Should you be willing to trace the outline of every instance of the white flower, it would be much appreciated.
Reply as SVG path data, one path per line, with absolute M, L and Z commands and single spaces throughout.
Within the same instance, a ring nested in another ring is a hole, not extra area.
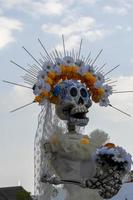
M 65 64 L 63 60 L 60 58 L 55 58 L 56 63 L 55 61 L 56 66 L 57 65 L 60 65 Z
M 36 84 L 34 87 L 33 93 L 35 94 L 33 95 L 39 95 L 40 94 L 40 90 Z
M 92 66 L 88 65 L 83 65 L 83 66 L 79 68 L 79 73 L 82 75 L 88 72 L 92 73 L 93 74 L 94 72 L 94 68 Z
M 42 65 L 43 70 L 47 72 L 48 74 L 49 70 L 50 72 L 54 64 L 50 61 L 46 61 L 48 62 L 44 62 L 43 67 Z
M 100 100 L 99 105 L 102 106 L 103 106 L 107 107 L 110 103 L 109 99 L 106 97 L 104 97 Z
M 105 81 L 105 78 L 103 74 L 99 72 L 95 74 L 96 76 L 97 82 L 96 80 L 95 87 L 99 87 L 98 88 L 102 86 Z
M 43 89 L 48 92 L 51 90 L 51 87 L 48 83 L 44 82 L 44 85 Z
M 63 60 L 66 66 L 67 65 L 74 65 L 74 59 L 73 58 L 69 56 L 65 56 L 63 59 Z
M 106 85 L 103 86 L 103 87 L 105 91 L 104 97 L 108 97 L 108 96 L 112 95 L 113 91 L 112 90 L 112 86 L 106 84 Z
M 84 66 L 86 64 L 82 61 L 84 60 L 77 59 L 75 63 L 77 65 L 80 67 Z
M 43 70 L 42 70 L 38 72 L 37 78 L 39 79 L 44 78 L 47 74 L 47 72 Z
M 95 72 L 94 68 L 91 64 L 88 69 L 88 73 L 89 72 L 93 74 L 95 73 Z
M 61 74 L 61 71 L 60 66 L 56 65 L 55 64 L 52 68 L 52 72 L 53 71 L 59 75 Z

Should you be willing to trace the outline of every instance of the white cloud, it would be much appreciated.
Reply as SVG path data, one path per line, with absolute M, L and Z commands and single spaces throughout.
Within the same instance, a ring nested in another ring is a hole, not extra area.
M 26 5 L 32 3 L 32 0 L 18 0 L 20 1 L 16 0 L 1 0 L 1 3 L 3 7 L 8 9 L 17 8 L 17 7 Z
M 4 47 L 8 44 L 15 41 L 15 37 L 13 35 L 13 31 L 18 30 L 18 31 L 22 30 L 22 23 L 19 21 L 15 19 L 8 18 L 3 16 L 1 16 L 0 19 L 0 49 Z
M 5 9 L 17 9 L 15 8 L 22 10 L 27 13 L 29 13 L 33 15 L 39 15 L 37 16 L 44 15 L 61 15 L 63 12 L 65 8 L 65 6 L 61 1 L 57 0 L 48 0 L 50 1 L 42 0 L 38 1 L 28 0 L 3 0 L 2 3 L 2 7 Z
M 77 20 L 75 16 L 74 19 L 72 16 L 62 20 L 60 24 L 55 24 L 50 23 L 42 25 L 42 30 L 45 32 L 52 34 L 59 35 L 64 34 L 66 38 L 66 47 L 67 45 L 69 49 L 75 47 L 77 47 L 77 43 L 78 45 L 81 37 L 85 37 L 88 41 L 93 42 L 97 40 L 102 39 L 110 32 L 101 27 L 97 27 L 97 24 L 95 19 L 91 17 L 87 16 L 79 16 L 79 17 Z M 60 46 L 58 44 L 58 46 L 60 50 Z
M 64 6 L 60 3 L 55 1 L 52 1 L 44 3 L 40 2 L 34 2 L 32 3 L 33 9 L 34 11 L 41 15 L 61 15 L 65 7 L 66 6 Z
M 106 5 L 108 6 L 104 6 L 103 10 L 105 11 L 103 12 L 110 14 L 114 14 L 124 16 L 128 14 L 128 12 L 127 8 L 123 7 L 118 7 L 112 6 Z
M 118 25 L 114 28 L 118 31 L 124 31 L 128 32 L 132 31 L 132 27 L 128 25 L 126 26 Z
M 64 34 L 68 36 L 72 34 L 74 34 L 82 32 L 82 33 L 88 31 L 92 29 L 95 23 L 95 19 L 91 17 L 78 17 L 80 18 L 73 20 L 75 19 L 70 19 L 72 20 L 65 22 L 67 23 L 56 24 L 48 23 L 50 24 L 45 24 L 42 26 L 42 30 L 45 32 L 48 32 L 54 34 L 61 35 L 59 34 Z

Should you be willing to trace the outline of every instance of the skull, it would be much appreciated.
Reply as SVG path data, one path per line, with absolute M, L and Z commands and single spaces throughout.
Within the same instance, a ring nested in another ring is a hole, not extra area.
M 86 126 L 89 120 L 86 116 L 87 111 L 88 113 L 88 109 L 92 104 L 92 102 L 90 98 L 90 93 L 87 89 L 85 85 L 78 81 L 71 80 L 67 80 L 58 84 L 55 88 L 57 90 L 58 87 L 59 94 L 60 104 L 56 105 L 56 113 L 60 119 L 69 121 L 70 122 L 75 125 L 80 126 Z

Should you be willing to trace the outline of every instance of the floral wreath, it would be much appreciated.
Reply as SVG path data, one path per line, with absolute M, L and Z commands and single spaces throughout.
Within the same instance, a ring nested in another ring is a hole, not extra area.
M 23 77 L 25 82 L 29 84 L 31 87 L 24 85 L 4 80 L 4 82 L 24 87 L 32 89 L 35 96 L 34 100 L 30 103 L 11 111 L 12 112 L 25 107 L 33 103 L 37 102 L 41 105 L 45 104 L 45 99 L 51 103 L 56 104 L 60 104 L 60 98 L 59 98 L 61 91 L 60 83 L 67 80 L 72 81 L 77 81 L 84 85 L 87 89 L 91 95 L 91 98 L 93 102 L 97 103 L 101 106 L 105 106 L 105 107 L 109 106 L 120 112 L 129 116 L 130 115 L 123 111 L 115 107 L 110 104 L 109 96 L 115 93 L 122 93 L 133 92 L 133 91 L 114 91 L 112 84 L 117 81 L 113 81 L 105 76 L 107 75 L 119 66 L 119 64 L 107 72 L 103 74 L 103 69 L 105 65 L 96 67 L 94 64 L 102 52 L 101 50 L 93 61 L 90 57 L 91 53 L 85 58 L 81 55 L 82 39 L 81 40 L 79 49 L 78 53 L 73 50 L 68 53 L 65 48 L 64 36 L 62 36 L 64 55 L 60 52 L 55 49 L 52 53 L 48 53 L 48 52 L 42 42 L 38 39 L 39 42 L 45 52 L 45 55 L 41 54 L 42 59 L 37 60 L 24 46 L 23 48 L 37 64 L 30 65 L 29 69 L 25 68 L 13 61 L 11 62 L 23 70 L 26 71 L 26 75 Z

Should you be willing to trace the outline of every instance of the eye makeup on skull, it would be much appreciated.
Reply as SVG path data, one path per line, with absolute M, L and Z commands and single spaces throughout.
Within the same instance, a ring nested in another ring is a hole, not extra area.
M 76 97 L 78 93 L 77 88 L 73 87 L 70 89 L 70 93 L 72 97 Z
M 87 97 L 87 92 L 85 88 L 81 88 L 80 91 L 81 96 L 85 98 Z

